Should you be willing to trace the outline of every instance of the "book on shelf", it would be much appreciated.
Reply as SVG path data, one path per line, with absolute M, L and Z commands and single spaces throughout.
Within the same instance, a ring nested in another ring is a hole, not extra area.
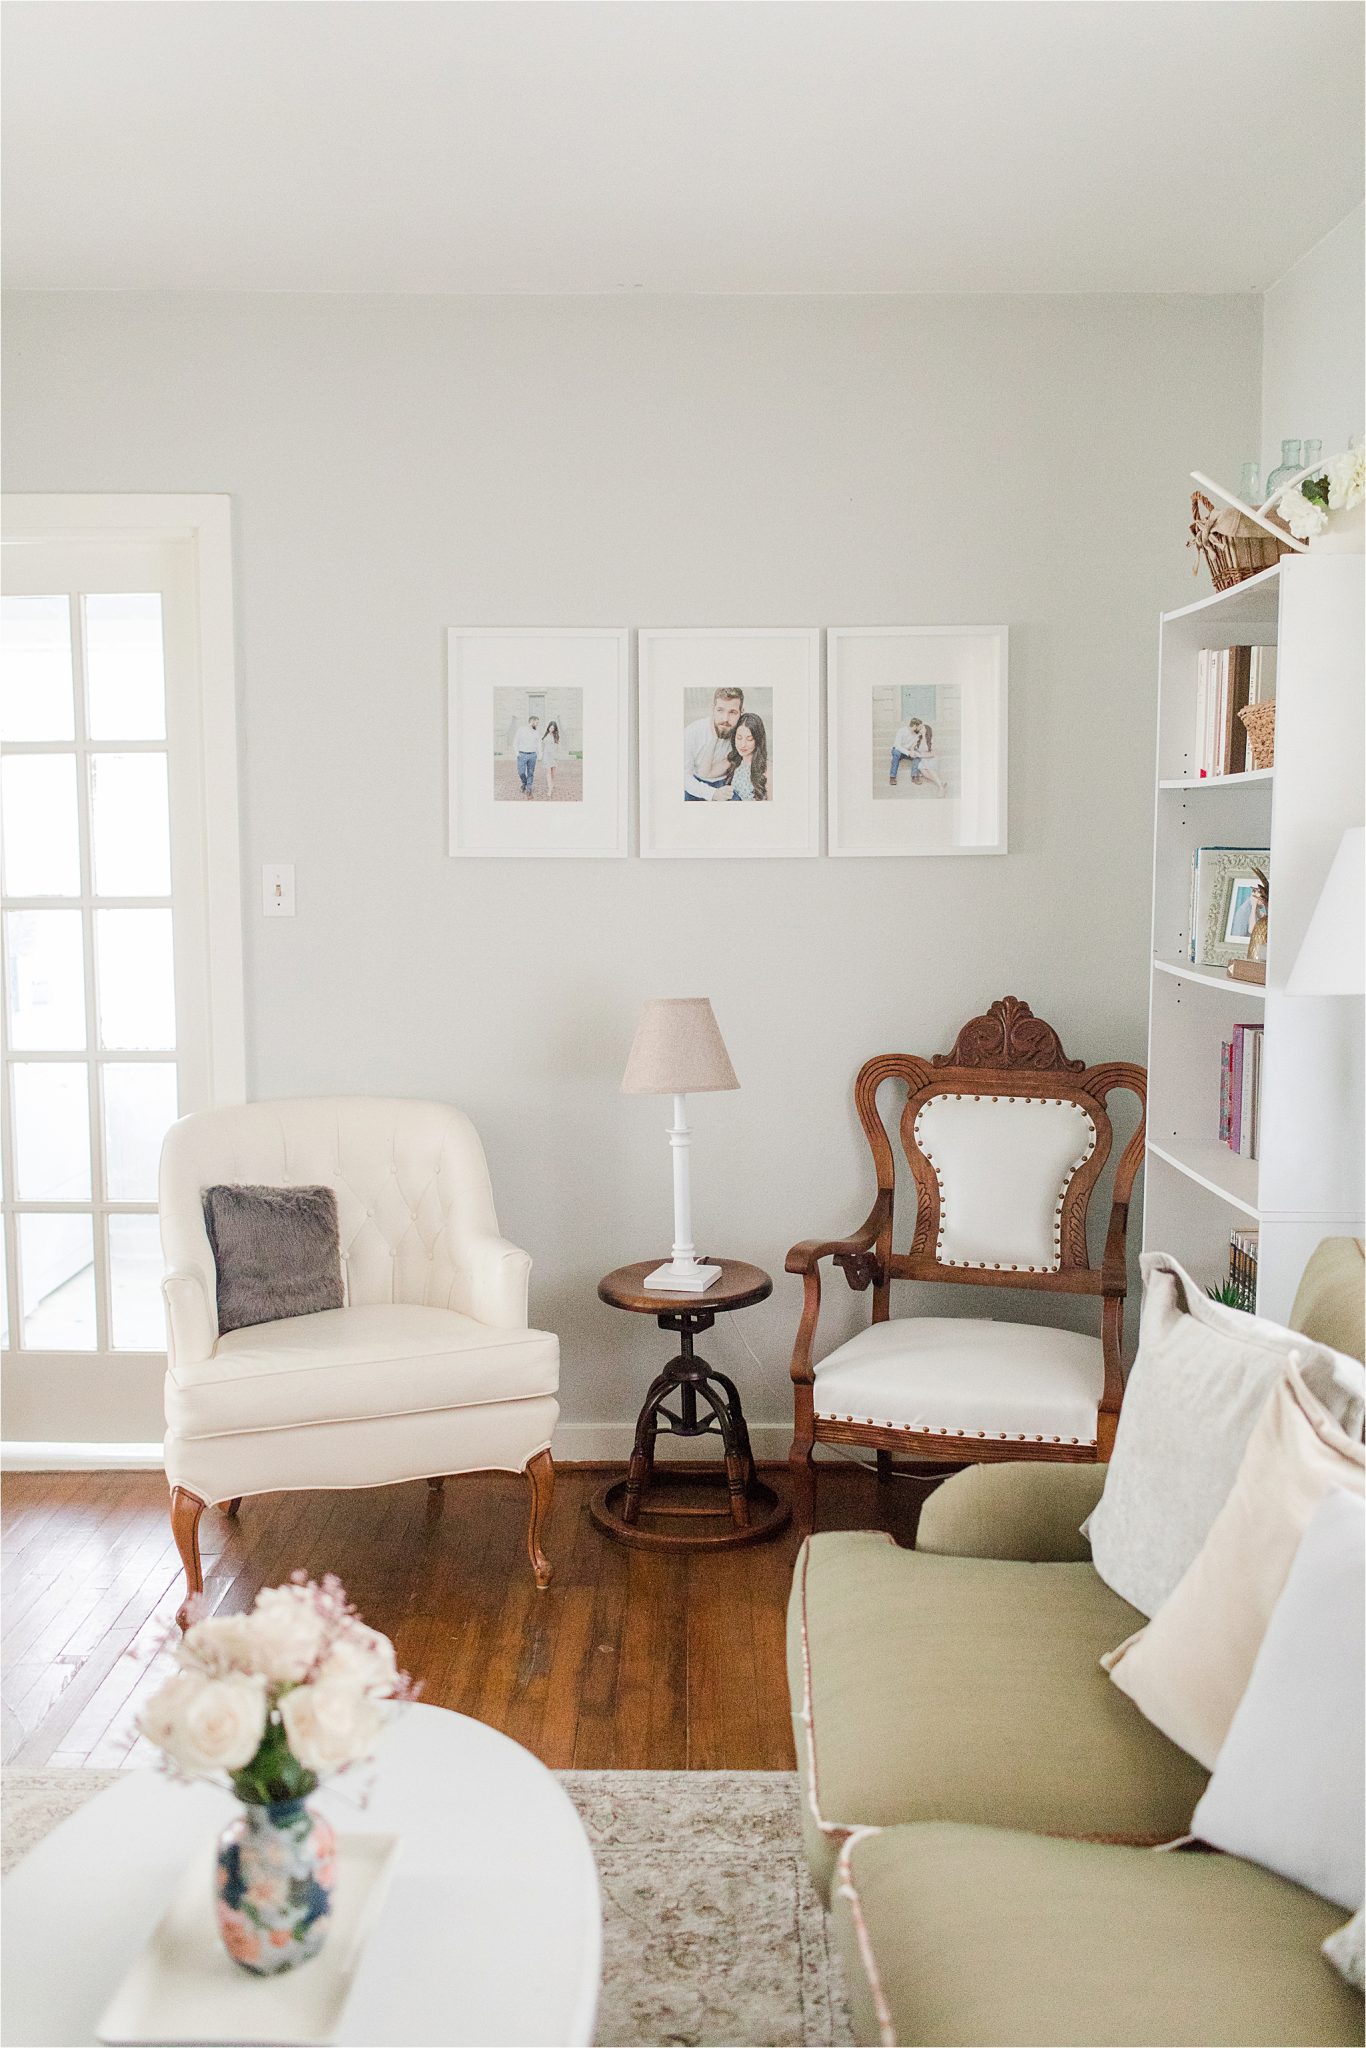
M 1260 1086 L 1263 1024 L 1236 1024 L 1232 1039 L 1222 1043 L 1218 1136 L 1235 1154 L 1255 1160 L 1258 1156 Z
M 1265 701 L 1275 694 L 1276 650 L 1274 645 L 1200 649 L 1198 654 L 1195 723 L 1197 775 L 1202 779 L 1246 772 L 1249 763 L 1246 728 L 1237 714 L 1244 708 Z
M 1256 1313 L 1259 1231 L 1254 1227 L 1236 1229 L 1230 1233 L 1228 1283 L 1235 1297 L 1233 1305 L 1249 1313 Z

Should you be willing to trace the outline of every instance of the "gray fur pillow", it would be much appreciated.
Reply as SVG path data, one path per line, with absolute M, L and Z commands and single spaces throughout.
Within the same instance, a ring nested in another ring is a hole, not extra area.
M 342 1307 L 343 1295 L 336 1196 L 328 1186 L 287 1187 L 218 1185 L 203 1190 L 204 1217 L 217 1271 L 217 1304 L 220 1335 L 240 1328 Z

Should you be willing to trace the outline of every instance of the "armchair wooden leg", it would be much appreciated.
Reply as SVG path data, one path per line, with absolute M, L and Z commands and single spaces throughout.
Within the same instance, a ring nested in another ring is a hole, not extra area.
M 554 1467 L 551 1451 L 547 1448 L 537 1454 L 524 1470 L 531 1489 L 531 1505 L 527 1538 L 528 1551 L 538 1589 L 545 1590 L 551 1582 L 552 1568 L 541 1547 L 541 1537 L 550 1512 L 554 1491 Z
M 794 1441 L 789 1454 L 793 1523 L 798 1534 L 804 1538 L 814 1531 L 815 1515 L 815 1471 L 813 1459 L 814 1442 Z
M 223 1511 L 229 1518 L 236 1518 L 240 1509 L 242 1497 L 237 1495 L 225 1504 Z
M 190 1601 L 204 1590 L 198 1539 L 199 1520 L 204 1510 L 204 1502 L 184 1488 L 174 1487 L 171 1494 L 171 1520 L 173 1537 L 185 1571 L 186 1581 L 186 1595 L 176 1614 L 177 1624 L 183 1631 L 188 1624 L 188 1609 Z

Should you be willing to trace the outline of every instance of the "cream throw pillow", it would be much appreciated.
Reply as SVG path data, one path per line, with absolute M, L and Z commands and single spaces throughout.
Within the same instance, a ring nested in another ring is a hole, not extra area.
M 1190 1834 L 1219 1850 L 1260 1864 L 1352 1912 L 1366 1894 L 1366 1503 L 1336 1486 L 1317 1507 L 1290 1570 L 1209 1783 L 1190 1822 Z
M 1317 1506 L 1334 1487 L 1366 1496 L 1366 1450 L 1338 1425 L 1292 1364 L 1270 1399 L 1250 1438 L 1235 1483 L 1200 1552 L 1168 1600 L 1148 1624 L 1101 1660 L 1114 1682 L 1160 1730 L 1208 1768 L 1213 1769 L 1299 1545 Z
M 1281 1326 L 1213 1303 L 1175 1260 L 1164 1254 L 1148 1254 L 1142 1259 L 1143 1299 L 1139 1349 L 1127 1385 L 1102 1498 L 1084 1526 L 1097 1572 L 1112 1590 L 1148 1617 L 1156 1613 L 1192 1564 L 1234 1484 L 1250 1435 L 1288 1363 L 1294 1363 L 1314 1395 L 1351 1435 L 1361 1435 L 1366 1376 L 1360 1363 Z

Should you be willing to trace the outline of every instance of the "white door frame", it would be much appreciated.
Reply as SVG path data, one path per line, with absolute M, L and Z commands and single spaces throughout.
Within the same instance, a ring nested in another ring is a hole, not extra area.
M 193 639 L 198 707 L 197 759 L 189 763 L 198 786 L 203 879 L 204 987 L 209 1042 L 198 1107 L 245 1100 L 245 1030 L 236 725 L 236 689 L 230 499 L 218 494 L 4 494 L 0 499 L 0 525 L 5 545 L 137 539 L 190 544 L 194 612 Z M 3 1465 L 67 1467 L 159 1462 L 160 1444 L 30 1441 L 19 1438 L 0 1445 Z M 143 1415 L 139 1436 L 150 1426 L 153 1385 L 159 1410 L 164 1355 L 129 1352 L 118 1355 L 129 1371 L 129 1413 Z M 69 1395 L 79 1404 L 81 1383 L 99 1355 L 61 1354 Z

